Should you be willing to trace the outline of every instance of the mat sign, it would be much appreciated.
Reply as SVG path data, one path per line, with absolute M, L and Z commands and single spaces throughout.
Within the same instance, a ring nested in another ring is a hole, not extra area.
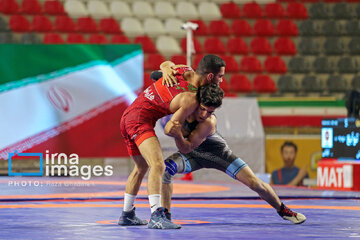
M 319 161 L 317 169 L 317 186 L 320 188 L 330 189 L 345 190 L 360 190 L 360 184 L 357 178 L 359 177 L 357 173 L 360 168 L 360 165 L 356 163 L 352 163 L 333 161 Z

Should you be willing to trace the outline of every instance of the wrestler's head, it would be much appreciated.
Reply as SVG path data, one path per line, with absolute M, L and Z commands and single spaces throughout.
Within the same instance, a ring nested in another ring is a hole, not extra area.
M 223 77 L 225 73 L 225 61 L 219 57 L 215 55 L 205 55 L 200 61 L 198 66 L 196 70 L 196 73 L 200 75 L 206 79 L 206 83 L 213 83 L 218 84 L 223 81 Z
M 215 110 L 217 108 L 221 106 L 223 97 L 224 97 L 224 93 L 222 89 L 216 84 L 207 84 L 209 85 L 201 86 L 198 88 L 196 96 L 199 104 L 198 108 L 195 111 L 195 117 L 198 122 L 202 122 L 206 120 Z

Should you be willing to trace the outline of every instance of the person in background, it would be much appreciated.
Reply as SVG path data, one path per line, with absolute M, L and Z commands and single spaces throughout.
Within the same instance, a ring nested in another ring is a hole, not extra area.
M 284 167 L 280 169 L 276 170 L 272 172 L 272 182 L 273 184 L 282 185 L 301 186 L 302 185 L 302 181 L 304 178 L 308 178 L 308 175 L 306 171 L 306 167 L 305 167 L 301 169 L 297 167 L 294 165 L 296 157 L 297 151 L 297 145 L 290 141 L 285 141 L 283 145 L 281 147 L 281 155 L 284 163 Z

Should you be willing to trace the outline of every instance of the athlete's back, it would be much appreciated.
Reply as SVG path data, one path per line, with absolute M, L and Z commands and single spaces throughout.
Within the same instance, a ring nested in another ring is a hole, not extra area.
M 192 91 L 196 91 L 196 88 L 185 80 L 183 76 L 183 72 L 189 71 L 189 67 L 176 69 L 178 73 L 176 76 L 178 83 L 172 87 L 168 87 L 162 84 L 162 78 L 161 78 L 147 88 L 144 92 L 140 94 L 137 98 L 125 111 L 123 116 L 136 113 L 142 116 L 147 118 L 147 120 L 153 122 L 154 126 L 158 119 L 164 116 L 168 115 L 172 113 L 169 109 L 169 106 L 174 97 L 183 92 Z

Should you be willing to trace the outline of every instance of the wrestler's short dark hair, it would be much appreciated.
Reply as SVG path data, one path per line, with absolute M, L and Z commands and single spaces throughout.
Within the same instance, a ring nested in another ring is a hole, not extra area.
M 296 154 L 297 150 L 297 145 L 291 141 L 286 141 L 282 144 L 281 148 L 281 152 L 283 152 L 283 148 L 287 146 L 288 147 L 293 147 L 295 151 Z
M 225 66 L 226 65 L 224 60 L 218 56 L 209 54 L 209 55 L 204 56 L 200 61 L 198 66 L 196 70 L 196 73 L 200 75 L 204 75 L 210 73 L 217 74 L 220 72 L 220 68 Z
M 201 86 L 197 89 L 197 93 L 196 96 L 199 103 L 204 105 L 208 107 L 213 107 L 217 108 L 221 106 L 222 104 L 222 100 L 224 96 L 224 91 L 220 88 L 218 84 L 212 84 L 214 83 L 202 86 Z

